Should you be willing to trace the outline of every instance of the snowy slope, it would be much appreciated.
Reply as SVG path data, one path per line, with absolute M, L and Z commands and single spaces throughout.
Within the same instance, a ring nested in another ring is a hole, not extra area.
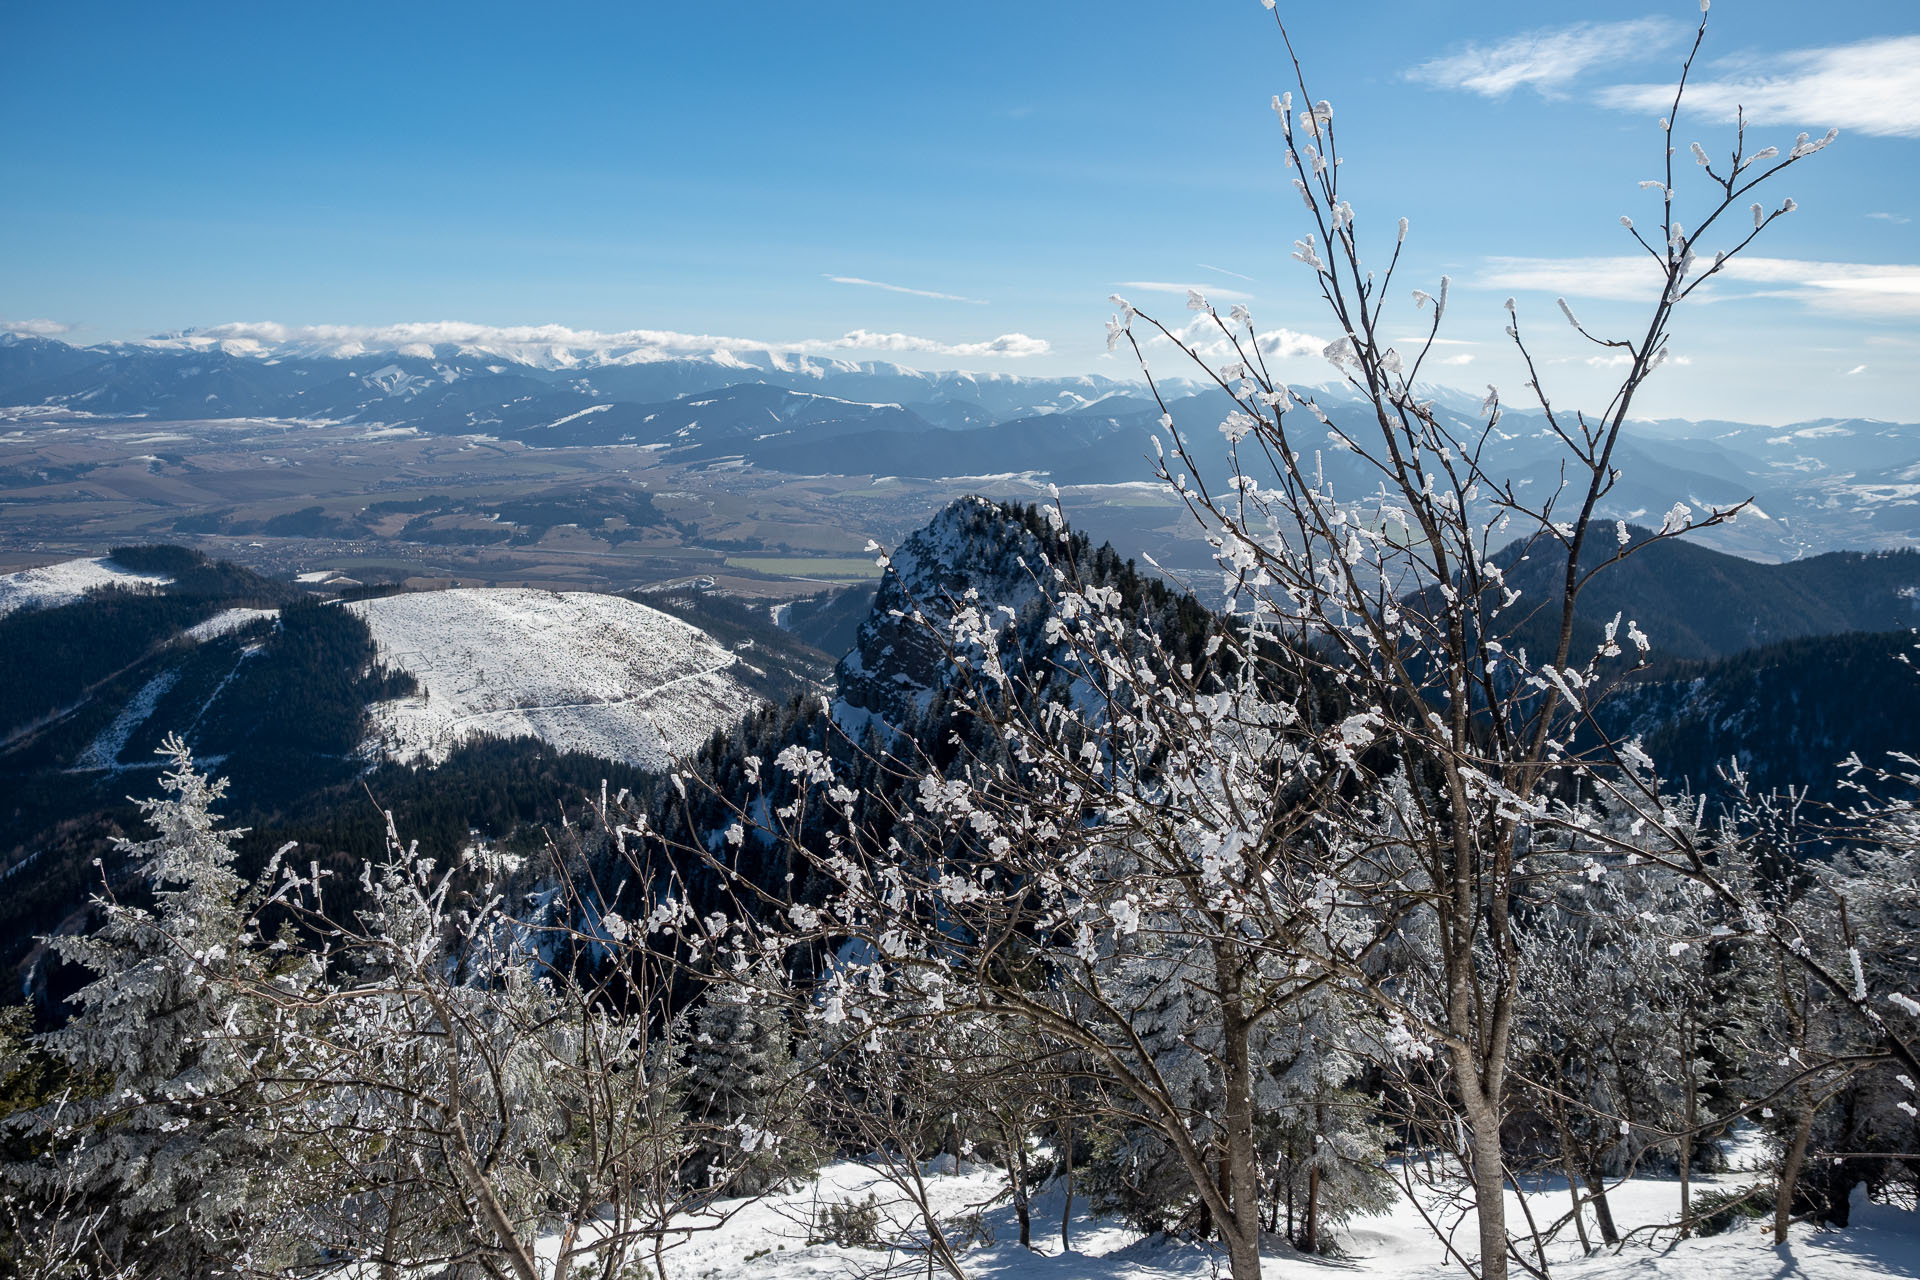
M 107 557 L 66 561 L 0 576 L 0 616 L 22 609 L 55 607 L 79 600 L 91 589 L 112 585 L 134 589 L 157 590 L 172 580 L 164 575 L 139 573 L 123 568 Z
M 757 700 L 728 673 L 735 657 L 707 634 L 664 613 L 618 597 L 579 592 L 557 593 L 526 589 L 461 589 L 378 598 L 347 604 L 367 621 L 383 662 L 411 673 L 420 685 L 417 695 L 373 706 L 370 747 L 401 760 L 441 760 L 455 744 L 473 737 L 535 736 L 559 747 L 654 768 L 694 749 L 717 728 L 730 727 Z

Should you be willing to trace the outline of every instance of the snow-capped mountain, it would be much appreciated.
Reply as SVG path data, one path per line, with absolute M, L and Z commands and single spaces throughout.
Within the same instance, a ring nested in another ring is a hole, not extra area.
M 213 418 L 265 414 L 394 423 L 434 388 L 466 382 L 465 397 L 506 406 L 531 396 L 560 403 L 571 397 L 638 403 L 672 400 L 735 385 L 758 383 L 874 404 L 971 406 L 978 420 L 1084 408 L 1133 385 L 1092 376 L 1044 378 L 992 373 L 924 372 L 885 362 L 862 362 L 770 350 L 675 350 L 643 345 L 572 346 L 556 340 L 406 341 L 408 325 L 382 339 L 298 337 L 276 342 L 209 331 L 161 335 L 145 341 L 78 347 L 48 338 L 0 333 L 0 405 L 52 406 L 91 413 L 162 418 Z M 422 429 L 455 429 L 458 419 L 433 419 Z

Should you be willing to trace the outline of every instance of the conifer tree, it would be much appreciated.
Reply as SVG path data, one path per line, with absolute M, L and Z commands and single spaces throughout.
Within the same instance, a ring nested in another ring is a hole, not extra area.
M 233 867 L 238 830 L 222 827 L 215 809 L 227 788 L 199 772 L 182 740 L 171 736 L 161 750 L 169 764 L 160 781 L 164 796 L 139 802 L 155 837 L 139 843 L 121 839 L 116 847 L 154 892 L 151 912 L 104 895 L 94 901 L 105 922 L 94 932 L 49 938 L 54 954 L 97 975 L 73 997 L 75 1016 L 37 1042 L 73 1079 L 61 1096 L 10 1118 L 9 1127 L 41 1148 L 39 1158 L 13 1163 L 6 1175 L 21 1195 L 58 1201 L 71 1218 L 88 1222 L 88 1239 L 73 1246 L 96 1255 L 96 1267 L 137 1264 L 141 1274 L 195 1277 L 236 1251 L 245 1234 L 249 1192 L 266 1155 L 259 1134 L 246 1123 L 247 1098 L 236 1048 L 255 1016 L 227 982 L 257 960 L 245 929 L 247 889 Z

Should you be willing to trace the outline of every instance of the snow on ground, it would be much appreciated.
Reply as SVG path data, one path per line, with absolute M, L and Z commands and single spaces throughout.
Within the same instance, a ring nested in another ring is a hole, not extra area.
M 236 607 L 227 609 L 187 629 L 184 634 L 194 642 L 201 642 L 237 631 L 258 620 L 278 617 L 278 609 Z
M 417 695 L 374 705 L 369 746 L 401 760 L 441 760 L 459 742 L 476 737 L 535 736 L 557 746 L 655 768 L 698 747 L 717 728 L 732 726 L 757 700 L 728 673 L 735 656 L 704 632 L 657 610 L 618 597 L 582 592 L 471 588 L 380 597 L 346 604 L 367 621 L 383 662 L 411 673 L 420 685 Z
M 65 561 L 0 576 L 0 616 L 22 609 L 55 607 L 79 600 L 91 589 L 112 585 L 134 589 L 157 590 L 171 581 L 168 576 L 133 572 L 120 566 L 108 557 Z
M 1884 1277 L 1920 1277 L 1920 1212 L 1863 1204 L 1855 1207 L 1853 1227 L 1837 1232 L 1794 1226 L 1788 1246 L 1775 1250 L 1760 1224 L 1746 1224 L 1713 1238 L 1635 1244 L 1582 1257 L 1574 1235 L 1546 1247 L 1551 1273 L 1558 1280 L 1872 1280 Z M 1032 1212 L 1035 1253 L 1019 1247 L 1016 1222 L 997 1171 L 968 1165 L 961 1174 L 927 1178 L 935 1209 L 946 1223 L 980 1209 L 994 1240 L 965 1251 L 960 1260 L 970 1280 L 1214 1280 L 1225 1275 L 1225 1256 L 1201 1245 L 1142 1236 L 1111 1219 L 1094 1219 L 1076 1197 L 1068 1253 L 1061 1250 L 1062 1193 L 1057 1186 L 1036 1196 Z M 826 1202 L 863 1202 L 871 1191 L 888 1212 L 897 1239 L 917 1234 L 902 1197 L 869 1167 L 849 1162 L 828 1166 L 815 1181 L 788 1193 L 741 1205 L 719 1230 L 689 1235 L 664 1255 L 667 1274 L 677 1280 L 773 1280 L 777 1278 L 876 1276 L 891 1263 L 897 1275 L 927 1275 L 924 1253 L 807 1245 L 810 1225 Z M 1264 1261 L 1265 1280 L 1440 1280 L 1465 1274 L 1404 1197 L 1386 1214 L 1359 1219 L 1337 1234 L 1344 1256 L 1313 1257 L 1275 1246 Z M 1610 1196 L 1621 1229 L 1670 1220 L 1678 1210 L 1678 1182 L 1668 1179 L 1638 1178 L 1617 1187 Z M 1564 1182 L 1528 1183 L 1528 1199 L 1542 1224 L 1558 1219 L 1568 1201 Z M 1696 1180 L 1696 1186 L 1743 1186 L 1761 1175 L 1738 1173 Z M 1454 1238 L 1469 1257 L 1475 1255 L 1471 1217 L 1456 1226 Z M 1509 1194 L 1511 1222 L 1523 1224 L 1517 1200 Z
M 133 732 L 151 716 L 159 700 L 178 680 L 179 671 L 169 668 L 156 675 L 130 700 L 115 719 L 98 735 L 74 764 L 75 771 L 110 770 L 118 768 L 119 758 Z

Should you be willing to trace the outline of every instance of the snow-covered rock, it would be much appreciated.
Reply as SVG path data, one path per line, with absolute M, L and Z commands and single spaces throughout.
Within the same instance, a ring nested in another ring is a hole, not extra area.
M 1040 571 L 1043 549 L 1038 539 L 1019 521 L 989 500 L 971 495 L 953 501 L 895 551 L 854 650 L 843 658 L 836 672 L 840 701 L 835 713 L 850 729 L 871 715 L 894 727 L 909 723 L 945 677 L 944 656 L 934 634 L 912 618 L 916 610 L 930 617 L 947 617 L 951 605 L 977 590 L 980 600 L 1017 611 L 1040 594 L 1033 575 Z
M 729 673 L 736 657 L 699 628 L 624 598 L 584 592 L 558 593 L 526 589 L 458 589 L 375 598 L 346 604 L 367 621 L 382 661 L 412 674 L 420 687 L 415 695 L 373 705 L 369 748 L 402 760 L 441 760 L 460 742 L 479 737 L 535 736 L 555 746 L 657 769 L 698 747 L 715 729 L 732 726 L 757 700 Z

